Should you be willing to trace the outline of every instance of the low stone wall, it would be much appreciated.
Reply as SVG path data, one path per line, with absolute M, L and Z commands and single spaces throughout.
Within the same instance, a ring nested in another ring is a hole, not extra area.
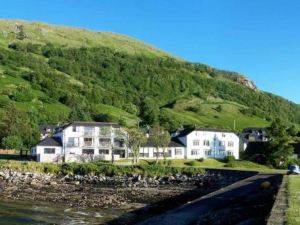
M 77 175 L 66 175 L 44 174 L 25 172 L 18 172 L 10 170 L 0 171 L 0 198 L 40 201 L 58 202 L 72 206 L 104 207 L 111 206 L 118 206 L 123 204 L 135 202 L 145 204 L 157 202 L 167 199 L 175 199 L 171 206 L 175 205 L 178 201 L 176 196 L 181 196 L 181 201 L 192 200 L 207 193 L 221 188 L 252 175 L 253 173 L 237 171 L 215 170 L 208 170 L 207 172 L 189 176 L 182 174 L 176 174 L 160 177 L 156 176 L 152 177 L 148 176 L 134 175 L 115 176 L 111 177 L 107 176 Z
M 288 176 L 286 175 L 284 176 L 283 177 L 282 182 L 280 187 L 274 204 L 269 218 L 268 221 L 267 225 L 282 225 L 286 224 L 286 211 L 288 207 L 287 188 L 288 180 Z

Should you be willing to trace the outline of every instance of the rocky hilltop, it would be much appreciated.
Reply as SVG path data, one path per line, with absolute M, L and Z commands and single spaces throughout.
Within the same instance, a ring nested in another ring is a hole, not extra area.
M 249 79 L 245 77 L 240 77 L 236 79 L 236 82 L 244 86 L 253 90 L 257 91 L 258 89 L 254 82 Z

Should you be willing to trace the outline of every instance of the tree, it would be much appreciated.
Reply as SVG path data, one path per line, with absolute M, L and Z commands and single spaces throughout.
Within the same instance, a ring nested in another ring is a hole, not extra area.
M 24 112 L 21 111 L 17 109 L 14 105 L 10 105 L 6 112 L 5 113 L 0 124 L 0 138 L 1 140 L 6 137 L 12 136 L 16 136 L 22 140 L 23 146 L 27 147 L 28 148 L 33 144 L 39 139 L 39 133 L 37 125 L 33 118 L 30 118 L 30 116 Z
M 267 161 L 268 163 L 276 168 L 280 168 L 285 169 L 288 167 L 288 164 L 292 158 L 294 150 L 292 146 L 287 142 L 280 141 L 276 141 L 272 140 L 274 141 L 269 142 L 268 146 L 268 150 L 269 154 L 267 156 Z
M 155 124 L 151 130 L 151 134 L 152 133 L 150 137 L 154 146 L 156 150 L 156 164 L 158 163 L 159 153 L 159 149 L 162 148 L 163 148 L 163 155 L 165 160 L 165 150 L 168 145 L 170 141 L 170 137 L 169 133 L 162 128 L 159 124 Z
M 163 133 L 161 135 L 161 142 L 163 149 L 164 165 L 166 165 L 167 159 L 166 161 L 167 153 L 166 155 L 166 150 L 170 142 L 171 138 L 169 132 L 168 132 L 164 130 L 163 129 Z
M 128 148 L 130 148 L 133 154 L 133 164 L 137 164 L 139 161 L 139 155 L 140 147 L 147 142 L 147 139 L 145 135 L 137 129 L 136 128 L 132 128 L 127 130 L 128 135 L 127 140 L 127 144 Z
M 97 122 L 111 122 L 113 121 L 113 117 L 111 115 L 103 113 L 101 113 L 93 115 L 93 120 Z
M 72 108 L 69 114 L 69 121 L 73 122 L 74 121 L 87 121 L 89 118 L 89 116 L 87 112 L 82 107 L 78 106 Z
M 290 144 L 292 140 L 291 136 L 289 134 L 288 130 L 281 120 L 278 119 L 273 122 L 268 130 L 269 132 L 270 140 L 267 144 L 266 150 L 265 153 L 268 164 L 269 164 L 277 168 L 287 168 L 287 166 L 292 157 L 293 153 L 293 149 Z
M 276 120 L 272 122 L 271 126 L 268 128 L 268 132 L 270 136 L 275 138 L 276 136 L 276 138 L 285 137 L 287 136 L 287 130 L 283 123 L 280 119 L 276 119 Z
M 2 146 L 6 149 L 13 149 L 19 151 L 22 149 L 23 145 L 21 138 L 17 136 L 9 136 L 2 138 Z
M 156 102 L 152 99 L 147 97 L 143 100 L 141 108 L 141 115 L 145 123 L 150 125 L 154 124 L 158 122 L 159 109 Z
M 287 129 L 287 133 L 292 137 L 296 137 L 298 133 L 298 130 L 296 126 L 294 125 L 293 125 Z

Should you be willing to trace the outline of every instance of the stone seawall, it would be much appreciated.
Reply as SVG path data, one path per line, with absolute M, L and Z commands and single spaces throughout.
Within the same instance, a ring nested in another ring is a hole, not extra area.
M 254 172 L 250 172 L 227 170 L 218 170 L 208 169 L 205 173 L 189 176 L 181 174 L 174 174 L 170 176 L 156 177 L 143 176 L 139 175 L 125 176 L 117 176 L 111 177 L 107 176 L 79 175 L 67 175 L 45 174 L 26 172 L 20 172 L 9 170 L 4 170 L 0 171 L 0 198 L 39 201 L 57 202 L 71 206 L 106 207 L 110 206 L 115 207 L 131 203 L 136 203 L 149 204 L 184 195 L 184 193 L 188 193 L 192 190 L 193 195 L 188 200 L 218 189 L 255 174 Z

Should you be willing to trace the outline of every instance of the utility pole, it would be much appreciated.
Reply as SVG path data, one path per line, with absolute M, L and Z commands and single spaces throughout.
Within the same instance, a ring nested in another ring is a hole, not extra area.
M 112 126 L 110 128 L 111 144 L 111 152 L 112 156 L 111 161 L 112 159 L 112 163 L 113 165 L 115 160 L 114 157 L 114 143 L 115 139 L 114 141 L 115 137 L 114 132 Z

